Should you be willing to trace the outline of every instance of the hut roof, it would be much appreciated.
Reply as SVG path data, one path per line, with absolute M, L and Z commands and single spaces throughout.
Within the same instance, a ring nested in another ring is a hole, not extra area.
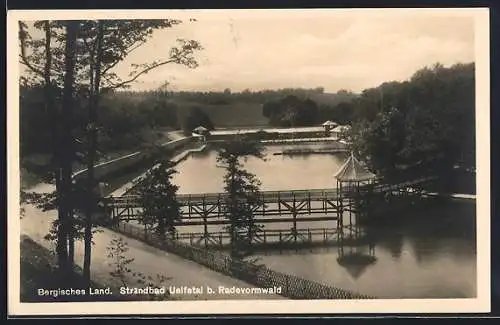
M 350 129 L 350 126 L 346 125 L 339 125 L 332 130 L 334 132 L 342 132 Z
M 335 126 L 339 124 L 330 120 L 328 120 L 326 121 L 321 125 L 326 126 Z
M 351 155 L 349 157 L 339 169 L 334 176 L 337 180 L 349 182 L 350 181 L 354 182 L 357 181 L 366 181 L 375 179 L 376 175 L 371 172 L 366 168 L 355 158 L 353 153 L 351 151 Z
M 200 126 L 196 127 L 193 131 L 198 132 L 204 132 L 208 131 L 208 129 L 202 126 Z

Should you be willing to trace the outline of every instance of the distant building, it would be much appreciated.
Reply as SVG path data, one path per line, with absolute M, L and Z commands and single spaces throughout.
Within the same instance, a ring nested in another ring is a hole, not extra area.
M 336 137 L 334 138 L 340 139 L 342 135 L 346 132 L 350 130 L 351 127 L 347 125 L 339 125 L 335 127 L 330 131 L 331 136 Z
M 202 126 L 199 126 L 194 129 L 193 128 L 193 133 L 195 133 L 201 135 L 208 135 L 210 133 L 208 129 Z
M 324 128 L 326 133 L 329 134 L 331 130 L 337 126 L 338 126 L 338 123 L 334 122 L 330 120 L 325 121 L 322 125 Z
M 207 137 L 210 135 L 210 131 L 206 128 L 202 126 L 199 126 L 192 130 L 192 135 L 196 137 L 199 137 L 202 142 L 205 142 Z

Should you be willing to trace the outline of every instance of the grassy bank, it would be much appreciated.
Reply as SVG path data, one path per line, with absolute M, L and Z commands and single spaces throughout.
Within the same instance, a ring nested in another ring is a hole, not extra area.
M 103 301 L 132 301 L 149 300 L 147 296 L 139 296 L 137 295 L 123 296 L 116 293 L 120 290 L 115 286 L 112 287 L 113 294 L 109 295 L 80 295 L 76 294 L 72 295 L 58 295 L 55 297 L 51 295 L 38 295 L 38 289 L 53 290 L 60 288 L 60 279 L 57 272 L 57 265 L 56 258 L 53 253 L 26 236 L 22 236 L 20 243 L 20 301 L 24 303 L 45 302 L 68 302 Z M 75 267 L 75 270 L 68 282 L 67 287 L 75 289 L 81 289 L 85 287 L 80 268 Z M 91 286 L 94 289 L 103 289 L 107 286 L 93 282 Z
M 128 146 L 126 141 L 120 141 L 120 145 L 115 148 L 108 150 L 104 150 L 103 154 L 97 159 L 96 164 L 107 161 L 141 150 L 154 144 L 162 144 L 171 140 L 168 135 L 168 132 L 173 130 L 166 128 L 159 128 L 154 130 L 150 129 L 141 131 L 140 139 L 139 141 L 131 142 Z M 34 155 L 26 156 L 21 157 L 21 168 L 20 173 L 21 189 L 28 189 L 44 181 L 38 174 L 36 171 L 43 169 L 43 165 L 48 164 L 50 158 L 50 154 L 38 154 Z M 73 172 L 74 172 L 87 168 L 83 164 L 75 163 L 73 167 Z

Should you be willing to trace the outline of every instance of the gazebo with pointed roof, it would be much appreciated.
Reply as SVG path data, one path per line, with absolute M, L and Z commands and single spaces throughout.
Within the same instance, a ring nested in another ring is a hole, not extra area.
M 350 206 L 349 210 L 349 221 L 352 226 L 353 211 L 357 215 L 359 214 L 352 209 L 357 206 L 359 202 L 357 198 L 360 194 L 360 188 L 364 185 L 372 184 L 377 178 L 375 174 L 371 172 L 354 156 L 352 151 L 350 155 L 339 169 L 334 176 L 337 181 L 338 199 L 338 203 L 341 207 L 346 205 Z M 343 225 L 343 218 L 342 218 L 344 209 L 340 208 L 338 211 L 340 224 Z M 344 203 L 344 199 L 348 199 L 348 201 Z
M 347 186 L 347 189 L 350 190 L 355 186 L 357 186 L 372 183 L 377 177 L 374 173 L 370 172 L 354 155 L 352 151 L 350 155 L 343 164 L 335 174 L 334 176 L 337 181 L 337 187 L 340 191 Z
M 366 238 L 366 234 L 359 226 L 357 221 L 353 222 L 353 215 L 356 221 L 363 213 L 363 209 L 358 205 L 360 196 L 351 194 L 360 194 L 360 187 L 374 182 L 378 177 L 370 171 L 355 157 L 353 151 L 334 175 L 337 181 L 338 197 L 338 226 L 341 231 L 341 241 L 339 247 L 339 255 L 337 262 L 349 272 L 353 278 L 358 278 L 370 264 L 375 263 L 374 248 L 370 243 L 365 243 Z M 353 245 L 349 245 L 345 248 L 351 247 L 344 253 L 343 238 L 347 228 L 349 238 Z M 349 225 L 344 228 L 344 211 L 348 211 L 349 219 Z M 348 210 L 343 210 L 345 206 Z

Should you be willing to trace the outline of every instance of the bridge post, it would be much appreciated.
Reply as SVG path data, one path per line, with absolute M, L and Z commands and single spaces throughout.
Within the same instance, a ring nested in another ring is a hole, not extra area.
M 116 208 L 114 204 L 112 204 L 111 207 L 111 219 L 113 223 L 116 221 L 115 218 L 116 213 L 115 210 Z
M 278 210 L 280 216 L 281 214 L 281 202 L 280 193 L 278 190 L 277 196 Z
M 219 192 L 217 200 L 217 217 L 220 218 L 221 216 L 221 206 L 222 202 L 221 199 L 221 195 Z
M 265 216 L 266 214 L 266 203 L 265 198 L 263 193 L 259 194 L 261 195 L 262 209 L 262 215 Z
M 297 222 L 296 217 L 297 219 L 297 214 L 296 201 L 295 192 L 293 192 L 293 204 L 292 206 L 293 210 L 292 215 L 293 213 L 293 229 L 294 243 L 297 249 Z
M 202 208 L 204 228 L 204 237 L 205 247 L 208 247 L 208 234 L 207 215 L 207 211 L 206 206 L 205 197 L 203 197 L 202 202 L 203 207 Z
M 343 198 L 342 191 L 343 191 L 341 182 L 337 181 L 337 190 L 338 188 L 337 195 L 337 229 L 340 230 L 343 228 L 343 213 L 344 209 L 343 202 Z
M 311 193 L 309 190 L 308 194 L 308 198 L 307 205 L 308 213 L 311 214 Z

